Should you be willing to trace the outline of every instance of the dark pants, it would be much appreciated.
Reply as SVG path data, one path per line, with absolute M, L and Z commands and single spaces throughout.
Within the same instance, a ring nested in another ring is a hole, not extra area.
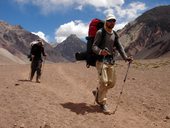
M 34 58 L 31 64 L 31 73 L 30 80 L 32 80 L 34 76 L 35 72 L 37 73 L 36 80 L 39 80 L 41 76 L 42 60 L 34 60 Z

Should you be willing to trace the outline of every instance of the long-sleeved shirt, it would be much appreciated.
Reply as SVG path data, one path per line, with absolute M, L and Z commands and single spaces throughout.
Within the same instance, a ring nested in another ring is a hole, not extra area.
M 114 31 L 112 34 L 111 34 L 107 32 L 104 30 L 101 29 L 97 31 L 94 41 L 92 48 L 93 52 L 97 54 L 98 55 L 100 55 L 101 50 L 106 49 L 107 49 L 111 56 L 112 55 L 114 59 L 114 47 L 116 48 L 124 60 L 128 57 L 127 56 L 125 52 L 123 47 L 119 41 L 118 37 L 115 33 Z M 102 31 L 105 31 L 104 37 L 102 37 Z M 105 39 L 102 39 L 103 38 Z

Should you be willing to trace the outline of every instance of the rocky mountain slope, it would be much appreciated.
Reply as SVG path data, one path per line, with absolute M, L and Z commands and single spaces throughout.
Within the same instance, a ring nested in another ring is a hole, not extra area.
M 141 60 L 135 60 L 131 66 L 125 84 L 123 81 L 127 67 L 127 64 L 123 61 L 117 61 L 116 63 L 117 79 L 116 86 L 108 92 L 108 106 L 111 111 L 114 111 L 117 104 L 119 95 L 124 83 L 124 89 L 121 97 L 119 106 L 115 114 L 109 115 L 105 115 L 97 104 L 94 104 L 94 97 L 92 92 L 97 86 L 99 81 L 97 79 L 97 71 L 93 68 L 89 68 L 87 69 L 84 62 L 68 63 L 46 64 L 44 65 L 41 83 L 36 83 L 34 78 L 32 82 L 27 81 L 30 70 L 30 65 L 6 65 L 0 66 L 0 128 L 170 128 L 170 89 L 169 85 L 170 81 L 169 77 L 170 71 L 170 60 L 166 58 L 167 59 Z
M 77 37 L 77 36 L 73 34 L 71 35 L 64 41 L 60 44 L 59 44 L 54 48 L 55 50 L 60 52 L 64 58 L 65 58 L 70 61 L 75 61 L 75 53 L 77 52 L 81 52 L 86 50 L 86 46 L 85 42 L 84 42 Z
M 5 49 L 15 56 L 17 56 L 19 58 L 24 61 L 28 60 L 27 57 L 30 51 L 30 42 L 31 42 L 39 38 L 39 37 L 25 30 L 20 26 L 19 25 L 13 26 L 1 21 L 0 22 L 0 47 L 3 49 Z M 48 57 L 47 57 L 49 61 L 56 62 L 60 61 L 64 61 L 65 60 L 58 51 L 55 51 L 49 44 L 44 41 L 45 45 L 44 47 L 45 47 Z
M 168 6 L 162 6 L 154 8 L 146 12 L 140 16 L 134 21 L 128 24 L 121 30 L 119 32 L 121 42 L 123 43 L 126 48 L 126 50 L 129 54 L 134 56 L 134 57 L 142 59 L 143 58 L 155 58 L 160 57 L 166 54 L 169 55 L 170 49 L 170 5 Z

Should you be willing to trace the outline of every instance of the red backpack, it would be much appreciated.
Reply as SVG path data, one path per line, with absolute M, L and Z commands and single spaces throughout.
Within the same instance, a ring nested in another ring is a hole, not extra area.
M 89 25 L 88 36 L 89 37 L 95 37 L 97 31 L 101 28 L 103 28 L 104 24 L 105 23 L 101 20 L 96 18 L 94 19 L 92 19 Z
M 102 35 L 103 38 L 101 39 L 103 39 L 105 35 L 106 33 L 103 28 L 104 26 L 104 21 L 103 21 L 99 19 L 95 18 L 93 19 L 92 19 L 89 25 L 88 36 L 86 37 L 87 41 L 87 50 L 84 52 L 76 53 L 75 56 L 76 60 L 86 60 L 86 66 L 88 67 L 97 65 L 96 64 L 96 60 L 98 59 L 98 55 L 97 55 L 92 51 L 92 47 L 95 36 L 97 31 L 100 29 L 102 29 Z

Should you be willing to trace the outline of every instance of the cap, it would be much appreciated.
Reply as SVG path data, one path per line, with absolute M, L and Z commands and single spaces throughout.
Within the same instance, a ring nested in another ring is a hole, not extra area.
M 116 20 L 116 17 L 112 14 L 110 14 L 106 16 L 106 21 L 109 20 L 113 19 Z
M 44 43 L 42 39 L 36 39 L 38 40 L 36 41 L 42 45 L 44 45 Z

